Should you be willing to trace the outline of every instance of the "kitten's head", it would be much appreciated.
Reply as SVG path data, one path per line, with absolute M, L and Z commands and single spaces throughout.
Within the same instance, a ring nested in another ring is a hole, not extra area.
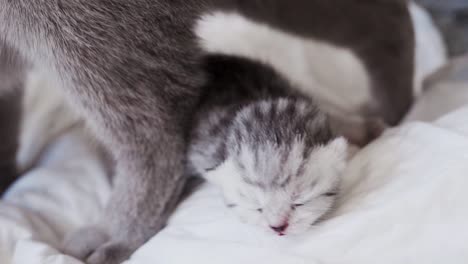
M 206 178 L 211 182 L 219 186 L 223 191 L 227 205 L 245 221 L 281 235 L 302 233 L 333 207 L 342 174 L 346 164 L 347 144 L 345 138 L 335 137 L 329 127 L 326 116 L 320 112 L 309 102 L 283 99 L 257 103 L 244 108 L 237 116 L 231 128 L 227 141 L 226 160 L 214 170 L 207 173 Z

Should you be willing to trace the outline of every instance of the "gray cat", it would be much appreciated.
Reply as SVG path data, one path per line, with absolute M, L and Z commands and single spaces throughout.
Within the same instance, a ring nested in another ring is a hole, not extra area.
M 184 159 L 187 149 L 187 133 L 192 115 L 197 106 L 206 77 L 200 63 L 204 53 L 199 47 L 192 27 L 203 14 L 216 10 L 239 13 L 252 19 L 292 33 L 321 40 L 349 48 L 362 60 L 372 78 L 375 102 L 363 110 L 363 115 L 381 117 L 389 124 L 396 124 L 412 103 L 414 36 L 406 0 L 341 0 L 337 1 L 301 0 L 242 1 L 238 0 L 141 0 L 137 1 L 119 0 L 14 0 L 0 0 L 0 78 L 1 95 L 22 87 L 25 65 L 23 59 L 34 66 L 48 68 L 66 91 L 70 100 L 83 115 L 99 137 L 113 154 L 117 162 L 114 192 L 100 222 L 94 226 L 80 230 L 70 236 L 64 245 L 65 252 L 93 264 L 115 264 L 125 259 L 137 248 L 161 229 L 176 204 L 184 185 Z M 15 178 L 11 155 L 16 144 L 11 135 L 16 135 L 14 126 L 10 127 L 11 121 L 17 119 L 17 110 L 0 116 L 1 138 L 12 144 L 0 144 L 0 154 L 10 156 L 1 167 L 2 189 Z
M 208 82 L 204 88 L 198 112 L 195 116 L 189 144 L 188 167 L 196 175 L 200 175 L 221 189 L 228 206 L 244 221 L 281 235 L 302 233 L 331 209 L 334 203 L 343 171 L 346 166 L 348 149 L 346 140 L 333 131 L 329 117 L 318 108 L 311 98 L 301 94 L 276 72 L 266 65 L 248 60 L 224 55 L 210 55 L 205 60 Z
M 468 1 L 464 0 L 417 0 L 417 2 L 427 9 L 430 12 L 435 23 L 439 28 L 447 44 L 449 56 L 457 56 L 462 55 L 468 52 Z

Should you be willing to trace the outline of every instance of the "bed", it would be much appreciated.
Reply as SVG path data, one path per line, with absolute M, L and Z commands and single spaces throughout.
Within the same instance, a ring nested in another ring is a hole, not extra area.
M 305 263 L 310 264 L 369 263 L 466 263 L 468 259 L 468 176 L 468 109 L 461 102 L 454 111 L 440 111 L 422 122 L 420 116 L 429 105 L 424 94 L 405 124 L 387 131 L 382 137 L 359 152 L 350 162 L 343 184 L 337 208 L 329 218 L 301 236 L 277 237 L 241 223 L 224 206 L 217 190 L 207 184 L 203 185 L 177 209 L 165 229 L 139 249 L 126 264 L 245 263 Z M 33 98 L 27 102 L 27 113 L 31 113 L 25 121 L 19 160 L 27 172 L 7 193 L 0 203 L 0 264 L 83 264 L 77 260 L 61 254 L 58 249 L 62 237 L 72 230 L 92 222 L 98 217 L 109 196 L 110 186 L 104 157 L 83 126 L 73 115 L 63 115 L 61 103 L 42 102 Z M 418 50 L 419 73 L 421 78 L 442 64 L 442 47 L 432 45 L 435 36 L 427 17 L 419 10 L 414 19 L 419 33 L 418 41 L 427 47 Z M 52 126 L 37 120 L 61 113 L 59 125 Z M 461 94 L 468 90 L 468 81 L 456 81 Z M 29 86 L 45 86 L 50 85 L 33 78 Z M 450 93 L 448 85 L 440 87 Z

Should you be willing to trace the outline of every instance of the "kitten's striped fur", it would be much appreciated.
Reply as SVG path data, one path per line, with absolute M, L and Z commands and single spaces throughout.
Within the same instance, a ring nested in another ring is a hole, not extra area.
M 293 218 L 292 209 L 295 199 L 311 202 L 315 199 L 305 198 L 317 188 L 323 193 L 334 193 L 338 186 L 340 175 L 345 163 L 346 143 L 332 131 L 327 117 L 310 98 L 293 91 L 298 91 L 267 65 L 245 59 L 221 55 L 209 55 L 205 61 L 210 82 L 205 88 L 205 95 L 194 123 L 189 150 L 189 166 L 196 174 L 200 174 L 223 189 L 228 204 L 231 208 L 248 207 L 261 208 L 267 222 L 260 221 L 261 225 L 274 227 L 282 226 L 284 221 L 289 224 Z M 331 207 L 332 198 L 328 197 L 328 201 L 315 208 L 312 213 L 304 214 L 302 222 L 308 223 L 300 228 L 293 224 L 279 233 L 284 234 L 290 230 L 301 232 Z M 258 223 L 257 212 L 251 217 L 245 210 L 238 213 L 247 221 Z M 254 193 L 258 196 L 246 201 L 238 196 L 247 197 Z M 314 162 L 326 165 L 317 172 Z M 273 200 L 275 205 L 269 208 L 266 200 Z M 225 171 L 226 166 L 231 167 L 229 172 Z M 298 183 L 303 189 L 298 188 Z

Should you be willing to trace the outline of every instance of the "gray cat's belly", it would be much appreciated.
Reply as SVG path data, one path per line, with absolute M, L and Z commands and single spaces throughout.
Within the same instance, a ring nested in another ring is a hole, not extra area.
M 195 30 L 203 49 L 210 52 L 241 56 L 268 63 L 294 84 L 296 88 L 305 94 L 319 101 L 321 105 L 330 111 L 348 115 L 351 114 L 360 115 L 363 108 L 374 101 L 371 92 L 371 82 L 368 72 L 359 57 L 354 54 L 350 49 L 341 47 L 322 41 L 301 37 L 278 30 L 264 24 L 257 23 L 242 16 L 230 13 L 216 12 L 205 16 L 199 21 Z

